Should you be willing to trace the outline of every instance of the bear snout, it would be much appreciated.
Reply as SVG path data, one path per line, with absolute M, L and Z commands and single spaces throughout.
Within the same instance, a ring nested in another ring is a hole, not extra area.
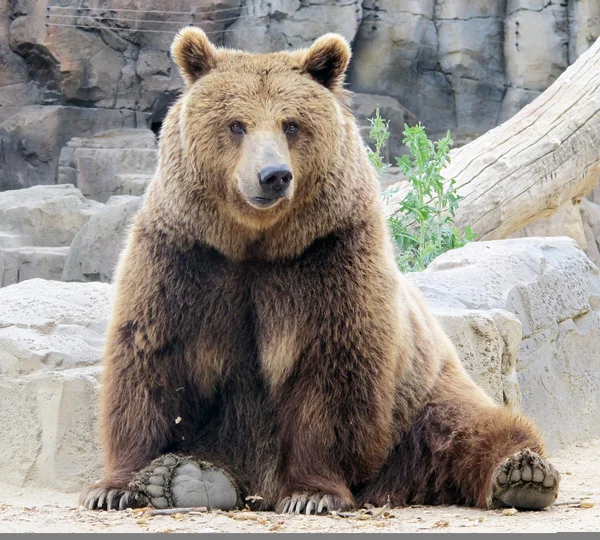
M 258 174 L 258 179 L 264 199 L 270 199 L 274 201 L 286 196 L 291 184 L 293 176 L 290 168 L 285 164 L 281 164 L 269 165 L 263 168 Z

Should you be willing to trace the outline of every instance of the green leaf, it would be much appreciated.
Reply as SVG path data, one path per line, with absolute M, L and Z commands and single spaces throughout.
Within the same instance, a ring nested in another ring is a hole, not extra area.
M 454 225 L 454 217 L 462 197 L 456 192 L 456 181 L 452 179 L 446 180 L 441 171 L 450 164 L 450 149 L 453 144 L 450 131 L 439 141 L 433 142 L 429 139 L 423 126 L 419 123 L 415 126 L 404 125 L 403 140 L 409 151 L 407 155 L 395 158 L 396 164 L 407 179 L 411 189 L 400 202 L 396 211 L 387 221 L 397 250 L 396 258 L 399 269 L 403 272 L 422 271 L 434 258 L 448 250 L 460 247 L 477 238 L 468 226 L 462 231 Z M 382 158 L 381 151 L 389 137 L 389 123 L 383 119 L 377 108 L 375 118 L 369 119 L 371 124 L 370 135 L 375 144 L 375 150 L 368 149 L 368 156 L 377 173 L 381 178 L 389 164 Z M 388 198 L 399 189 L 383 191 L 382 197 Z

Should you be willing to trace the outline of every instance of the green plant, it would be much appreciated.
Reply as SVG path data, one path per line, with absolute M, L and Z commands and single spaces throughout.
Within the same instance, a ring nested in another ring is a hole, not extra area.
M 375 144 L 375 151 L 368 147 L 367 148 L 368 156 L 379 177 L 382 178 L 385 171 L 390 165 L 384 161 L 381 151 L 384 147 L 390 135 L 389 128 L 389 122 L 386 122 L 380 115 L 379 109 L 376 109 L 376 113 L 375 117 L 369 120 L 371 125 L 369 135 Z
M 453 143 L 449 131 L 445 137 L 435 143 L 430 140 L 421 124 L 411 127 L 405 124 L 403 143 L 408 147 L 409 154 L 396 159 L 397 165 L 408 181 L 410 189 L 388 220 L 392 235 L 397 247 L 397 263 L 402 272 L 419 271 L 425 269 L 434 258 L 447 251 L 464 245 L 475 238 L 475 234 L 467 226 L 462 232 L 454 223 L 454 217 L 461 198 L 457 193 L 455 179 L 446 181 L 441 174 L 441 170 L 450 163 L 449 151 Z M 375 150 L 369 153 L 370 160 L 380 177 L 389 165 L 385 163 L 381 155 L 381 150 L 389 136 L 388 123 L 381 118 L 377 109 L 375 118 L 371 119 L 371 137 L 375 142 Z M 383 193 L 383 197 L 390 197 L 396 190 L 392 189 Z

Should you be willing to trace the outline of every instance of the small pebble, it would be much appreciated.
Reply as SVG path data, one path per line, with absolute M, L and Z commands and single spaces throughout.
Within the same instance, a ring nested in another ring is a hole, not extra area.
M 445 520 L 441 520 L 436 522 L 435 522 L 434 526 L 438 528 L 443 527 L 448 527 L 449 525 L 449 521 Z
M 517 514 L 519 512 L 514 508 L 506 508 L 502 510 L 502 515 L 507 516 L 512 516 Z
M 593 501 L 590 499 L 584 499 L 579 503 L 579 507 L 582 508 L 593 508 L 595 505 L 594 501 Z

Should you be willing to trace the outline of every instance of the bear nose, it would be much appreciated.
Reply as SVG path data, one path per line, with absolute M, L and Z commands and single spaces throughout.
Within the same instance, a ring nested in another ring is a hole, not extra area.
M 273 198 L 278 198 L 282 197 L 292 181 L 292 173 L 289 167 L 283 164 L 265 166 L 258 174 L 258 178 L 264 194 L 268 197 Z

